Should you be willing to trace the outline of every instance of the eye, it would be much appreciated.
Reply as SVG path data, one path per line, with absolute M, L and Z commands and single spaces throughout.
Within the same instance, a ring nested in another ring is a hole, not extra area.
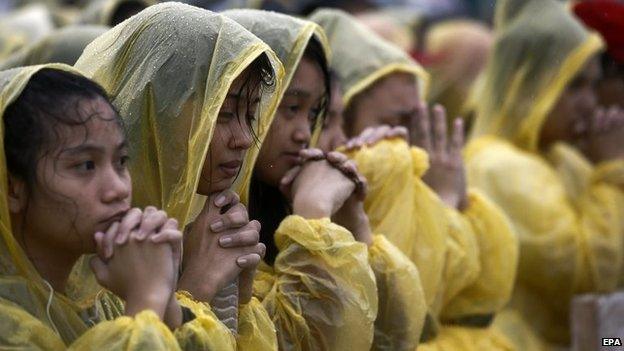
M 119 164 L 124 167 L 126 166 L 130 159 L 130 157 L 126 155 L 120 157 Z
M 90 160 L 78 164 L 74 166 L 74 168 L 80 171 L 90 171 L 95 169 L 95 162 L 91 160 Z

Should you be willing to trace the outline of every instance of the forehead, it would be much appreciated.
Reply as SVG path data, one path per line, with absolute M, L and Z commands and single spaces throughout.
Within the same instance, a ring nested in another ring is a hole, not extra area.
M 418 99 L 418 89 L 415 78 L 413 75 L 405 73 L 393 73 L 375 83 L 374 83 L 370 90 L 370 96 L 381 107 L 386 107 L 386 105 L 394 105 L 398 104 L 402 106 L 414 104 Z
M 66 146 L 76 146 L 88 141 L 96 142 L 103 145 L 118 145 L 124 138 L 120 124 L 116 113 L 103 98 L 89 99 L 83 99 L 78 100 L 65 109 L 64 113 L 74 115 L 68 116 L 73 122 L 70 124 L 66 123 L 62 123 L 57 126 L 58 134 L 61 140 L 58 144 Z
M 298 91 L 307 93 L 311 97 L 316 99 L 321 97 L 325 89 L 323 72 L 317 63 L 305 57 L 301 59 L 301 60 L 295 72 L 288 88 L 287 92 Z

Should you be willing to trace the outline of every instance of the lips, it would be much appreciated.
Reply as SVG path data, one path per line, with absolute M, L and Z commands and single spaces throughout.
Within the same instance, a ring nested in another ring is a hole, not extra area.
M 283 157 L 290 163 L 294 165 L 294 164 L 298 164 L 301 163 L 301 157 L 299 153 L 299 151 L 295 152 L 286 152 L 282 153 L 282 157 Z
M 238 160 L 233 160 L 235 161 L 231 161 L 219 164 L 219 168 L 220 168 L 222 172 L 231 177 L 235 176 L 237 175 L 242 164 L 242 161 Z
M 107 229 L 112 223 L 117 222 L 121 222 L 121 221 L 125 216 L 129 209 L 124 209 L 126 210 L 119 211 L 112 215 L 100 221 L 100 223 L 105 224 Z

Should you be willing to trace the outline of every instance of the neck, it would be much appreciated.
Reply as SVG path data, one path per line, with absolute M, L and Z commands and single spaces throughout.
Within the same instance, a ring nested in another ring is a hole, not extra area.
M 46 236 L 30 232 L 22 221 L 12 217 L 15 237 L 25 253 L 27 257 L 32 263 L 37 271 L 41 276 L 45 280 L 52 286 L 55 291 L 65 293 L 66 284 L 72 269 L 80 256 L 80 253 L 69 252 L 66 248 L 54 246 L 47 242 L 40 240 Z

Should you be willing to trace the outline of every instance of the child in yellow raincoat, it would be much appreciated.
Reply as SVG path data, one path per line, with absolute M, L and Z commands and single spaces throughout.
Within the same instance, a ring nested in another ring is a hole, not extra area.
M 276 325 L 280 350 L 319 350 L 370 349 L 373 338 L 373 325 L 377 312 L 377 296 L 374 276 L 369 264 L 366 245 L 357 242 L 348 230 L 331 222 L 328 217 L 354 192 L 355 184 L 325 160 L 305 163 L 295 178 L 291 170 L 301 162 L 300 151 L 307 147 L 318 134 L 330 88 L 327 67 L 328 50 L 324 33 L 315 23 L 280 14 L 249 10 L 232 10 L 223 13 L 241 24 L 267 43 L 277 54 L 285 66 L 286 76 L 279 94 L 279 105 L 268 135 L 261 148 L 249 191 L 250 215 L 262 223 L 261 239 L 267 246 L 266 264 L 262 264 L 253 291 L 263 302 Z
M 486 348 L 507 349 L 509 345 L 504 338 L 489 326 L 492 315 L 502 308 L 509 297 L 515 272 L 517 246 L 504 215 L 486 198 L 472 189 L 466 196 L 461 157 L 461 125 L 456 125 L 453 138 L 447 147 L 446 123 L 442 109 L 436 108 L 434 127 L 428 127 L 428 115 L 419 97 L 426 85 L 428 75 L 402 51 L 379 38 L 346 14 L 335 10 L 319 10 L 310 17 L 325 28 L 335 51 L 332 64 L 344 86 L 345 128 L 348 135 L 361 135 L 346 147 L 369 182 L 369 195 L 365 202 L 366 211 L 375 230 L 383 233 L 412 259 L 420 271 L 429 313 L 423 339 L 429 349 L 468 348 L 482 349 Z M 413 141 L 420 141 L 430 155 L 419 148 L 411 148 L 393 132 L 388 133 L 391 140 L 376 142 L 391 129 L 385 126 L 380 131 L 369 128 L 383 124 L 409 126 Z M 428 135 L 434 130 L 435 138 L 426 143 L 421 135 Z M 440 196 L 431 191 L 422 179 L 428 181 Z M 438 165 L 429 170 L 428 158 Z M 451 182 L 438 182 L 450 176 Z
M 251 296 L 253 273 L 264 251 L 263 245 L 258 243 L 258 223 L 248 220 L 246 210 L 227 189 L 249 177 L 258 149 L 253 147 L 254 137 L 262 142 L 275 109 L 276 95 L 282 73 L 282 67 L 269 47 L 233 21 L 220 15 L 186 5 L 169 3 L 153 6 L 101 36 L 88 46 L 76 65 L 110 92 L 115 106 L 126 116 L 124 120 L 129 132 L 129 139 L 133 142 L 131 171 L 136 174 L 134 203 L 159 205 L 186 227 L 184 258 L 178 288 L 185 301 L 213 319 L 214 298 L 221 289 L 239 277 L 239 295 L 230 306 L 220 306 L 238 318 L 236 338 L 217 319 L 211 322 L 217 335 L 222 335 L 222 344 L 197 340 L 201 348 L 252 350 L 273 349 L 277 347 L 273 324 L 260 302 Z
M 210 318 L 180 305 L 174 292 L 181 251 L 181 234 L 175 221 L 154 208 L 130 210 L 132 187 L 127 165 L 128 145 L 121 121 L 102 88 L 82 76 L 70 66 L 55 64 L 14 69 L 0 73 L 0 112 L 2 116 L 1 189 L 0 294 L 0 349 L 74 350 L 91 349 L 124 350 L 178 350 L 187 345 L 196 345 L 215 329 Z M 108 288 L 77 296 L 68 284 L 71 270 L 80 255 L 103 250 L 102 238 L 110 234 L 128 236 L 125 245 L 114 244 L 115 256 L 105 260 L 94 258 L 91 265 L 99 283 Z
M 608 123 L 609 129 L 594 127 L 604 122 L 604 113 L 599 111 L 595 115 L 596 99 L 593 88 L 600 75 L 596 56 L 603 46 L 600 38 L 584 29 L 562 2 L 548 0 L 518 1 L 499 1 L 496 16 L 497 39 L 487 65 L 482 89 L 475 91 L 478 104 L 472 138 L 466 149 L 468 182 L 485 193 L 503 209 L 510 219 L 520 243 L 520 257 L 517 280 L 510 306 L 496 322 L 520 349 L 537 349 L 549 345 L 566 346 L 570 343 L 569 320 L 570 301 L 573 295 L 585 292 L 609 292 L 614 290 L 622 275 L 622 219 L 624 204 L 621 191 L 610 181 L 609 173 L 622 173 L 621 115 L 607 116 L 618 124 Z
M 355 239 L 368 245 L 368 261 L 376 277 L 379 309 L 376 317 L 372 350 L 411 350 L 417 345 L 424 321 L 425 305 L 419 276 L 415 265 L 382 235 L 372 235 L 365 213 L 357 210 L 362 207 L 361 201 L 351 197 L 331 218 L 334 223 L 339 224 L 352 233 Z M 293 68 L 287 67 L 287 72 L 294 72 L 286 90 L 276 117 L 272 131 L 263 147 L 257 167 L 259 178 L 267 179 L 273 176 L 277 179 L 289 170 L 287 166 L 269 175 L 265 167 L 275 163 L 274 169 L 280 166 L 279 158 L 271 159 L 266 156 L 267 152 L 264 148 L 295 150 L 306 143 L 314 142 L 311 135 L 320 132 L 319 122 L 312 131 L 308 116 L 306 119 L 306 106 L 314 107 L 314 104 L 306 105 L 307 101 L 315 102 L 315 100 L 296 96 L 297 90 L 310 89 L 315 86 L 312 82 L 321 80 L 306 71 L 309 59 L 304 50 L 303 57 Z M 324 40 L 324 35 L 318 26 L 311 23 L 293 19 L 287 16 L 277 15 L 272 21 L 250 20 L 254 14 L 258 19 L 267 16 L 264 12 L 246 11 L 232 11 L 226 13 L 250 28 L 280 54 L 284 62 L 293 62 L 289 57 L 299 52 L 290 48 L 294 45 L 271 31 L 277 25 L 283 28 L 289 25 L 294 31 L 299 26 L 304 25 L 317 31 L 317 37 Z M 342 163 L 352 163 L 343 156 L 333 154 L 328 156 L 329 162 Z M 299 142 L 298 146 L 283 141 L 291 139 Z M 293 107 L 299 108 L 295 112 L 288 111 Z M 327 72 L 320 76 L 327 80 Z M 338 349 L 338 343 L 330 347 Z M 305 130 L 300 135 L 298 129 Z M 333 90 L 326 86 L 324 90 Z M 340 168 L 349 167 L 345 165 Z

